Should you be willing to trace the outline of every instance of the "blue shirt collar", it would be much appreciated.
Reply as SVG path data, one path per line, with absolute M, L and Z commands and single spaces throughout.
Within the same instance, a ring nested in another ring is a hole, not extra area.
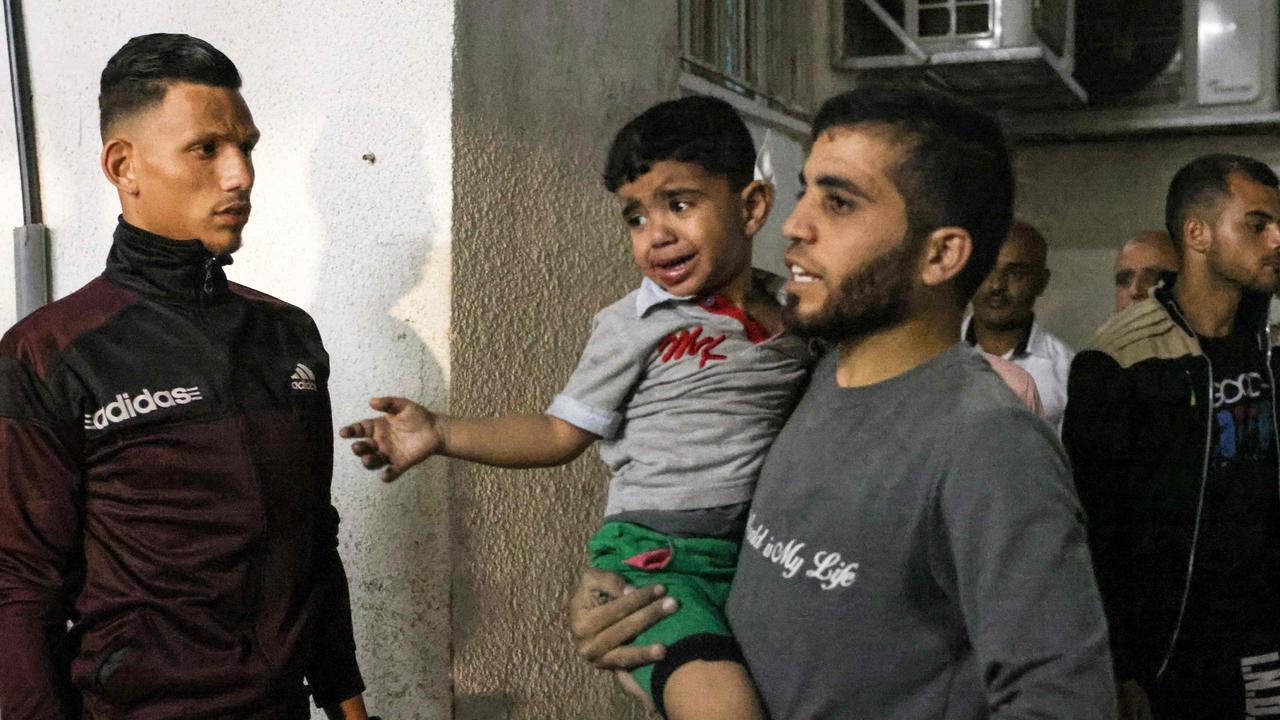
M 651 308 L 666 302 L 678 302 L 694 300 L 695 296 L 678 296 L 670 293 L 648 277 L 644 277 L 636 297 L 636 312 L 638 318 L 643 318 Z M 762 283 L 766 291 L 775 297 L 780 305 L 786 306 L 787 299 L 785 288 L 786 279 L 763 270 L 753 269 L 753 278 L 755 282 Z
M 674 301 L 689 301 L 695 296 L 677 296 L 668 292 L 650 278 L 644 277 L 636 297 L 636 312 L 638 318 L 643 318 L 651 308 L 664 303 Z

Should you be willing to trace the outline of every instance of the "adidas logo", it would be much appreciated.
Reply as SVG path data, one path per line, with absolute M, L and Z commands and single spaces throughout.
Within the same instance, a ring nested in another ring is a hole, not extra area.
M 84 415 L 84 428 L 88 430 L 102 430 L 114 423 L 120 423 L 152 412 L 158 409 L 184 405 L 204 399 L 199 387 L 180 388 L 152 392 L 145 388 L 131 396 L 127 393 L 117 394 L 114 400 L 95 412 Z
M 291 377 L 290 387 L 295 390 L 317 391 L 317 386 L 316 377 L 313 371 L 304 364 L 298 363 Z

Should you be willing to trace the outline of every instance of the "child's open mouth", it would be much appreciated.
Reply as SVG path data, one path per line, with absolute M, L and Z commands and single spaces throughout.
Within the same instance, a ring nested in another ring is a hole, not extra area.
M 653 264 L 654 271 L 662 285 L 669 287 L 676 285 L 688 278 L 691 272 L 694 255 L 690 254 Z

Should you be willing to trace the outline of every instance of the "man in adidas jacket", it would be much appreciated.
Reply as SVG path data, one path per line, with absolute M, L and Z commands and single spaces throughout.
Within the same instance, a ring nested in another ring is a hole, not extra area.
M 233 64 L 211 45 L 184 35 L 150 35 L 132 39 L 111 59 L 101 77 L 102 169 L 119 194 L 123 210 L 103 276 L 20 322 L 0 340 L 0 714 L 6 720 L 69 718 L 308 718 L 308 694 L 333 717 L 364 718 L 363 683 L 356 661 L 345 574 L 336 549 L 337 514 L 330 502 L 332 443 L 325 351 L 312 319 L 295 307 L 227 281 L 222 268 L 239 245 L 254 178 L 250 153 L 258 137 Z
M 1280 364 L 1266 330 L 1266 306 L 1280 278 L 1280 183 L 1266 164 L 1241 156 L 1215 155 L 1197 159 L 1180 170 L 1171 184 L 1166 209 L 1167 226 L 1182 255 L 1176 283 L 1133 305 L 1109 321 L 1072 366 L 1063 436 L 1088 520 L 1088 536 L 1109 625 L 1122 718 L 1237 718 L 1280 714 L 1280 529 L 1280 474 L 1276 440 L 1275 383 Z

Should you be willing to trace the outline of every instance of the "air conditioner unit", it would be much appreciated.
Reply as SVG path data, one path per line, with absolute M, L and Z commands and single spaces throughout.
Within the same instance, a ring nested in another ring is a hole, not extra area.
M 1280 28 L 1277 0 L 1181 0 L 1179 30 L 1164 66 L 1144 83 L 1140 74 L 1126 82 L 1120 67 L 1111 73 L 1117 84 L 1095 92 L 1087 109 L 1070 111 L 1048 108 L 1033 112 L 1010 112 L 1005 115 L 1006 125 L 1013 136 L 1031 139 L 1062 139 L 1112 135 L 1254 129 L 1280 124 L 1280 97 L 1277 93 L 1277 39 Z M 1091 48 L 1078 47 L 1079 51 L 1093 54 L 1092 71 L 1102 81 L 1107 77 L 1107 59 L 1122 54 L 1126 46 L 1137 46 L 1144 41 L 1142 24 L 1135 23 L 1099 31 Z M 1079 70 L 1083 55 L 1076 57 Z
M 981 102 L 994 101 L 1003 106 L 1030 107 L 1084 105 L 1089 94 L 1073 77 L 1075 0 L 837 0 L 833 3 L 835 68 L 856 71 L 858 79 L 923 82 L 946 88 Z
M 1280 97 L 1277 93 L 1277 38 L 1280 34 L 1279 0 L 991 0 L 993 22 L 992 35 L 984 40 L 997 46 L 1010 45 L 996 40 L 995 31 L 1006 30 L 1005 37 L 1022 37 L 1023 56 L 1040 47 L 1042 67 L 1036 67 L 1027 60 L 1000 73 L 987 68 L 1007 61 L 993 51 L 977 71 L 961 69 L 938 73 L 934 56 L 947 60 L 961 45 L 949 49 L 941 42 L 916 43 L 927 56 L 913 67 L 901 62 L 897 68 L 888 67 L 887 56 L 858 57 L 858 48 L 870 48 L 869 37 L 886 46 L 883 33 L 866 24 L 866 15 L 909 18 L 927 10 L 960 8 L 980 3 L 963 0 L 842 0 L 837 27 L 845 40 L 839 50 L 846 57 L 836 65 L 857 70 L 857 79 L 887 75 L 897 80 L 919 80 L 957 92 L 1000 110 L 1012 135 L 1022 138 L 1043 139 L 1255 128 L 1280 124 Z M 1044 66 L 1065 71 L 1081 93 L 1028 92 L 1031 77 L 1040 77 L 1042 87 L 1053 88 Z M 913 39 L 905 22 L 897 30 Z M 862 28 L 849 27 L 855 20 L 864 23 Z

